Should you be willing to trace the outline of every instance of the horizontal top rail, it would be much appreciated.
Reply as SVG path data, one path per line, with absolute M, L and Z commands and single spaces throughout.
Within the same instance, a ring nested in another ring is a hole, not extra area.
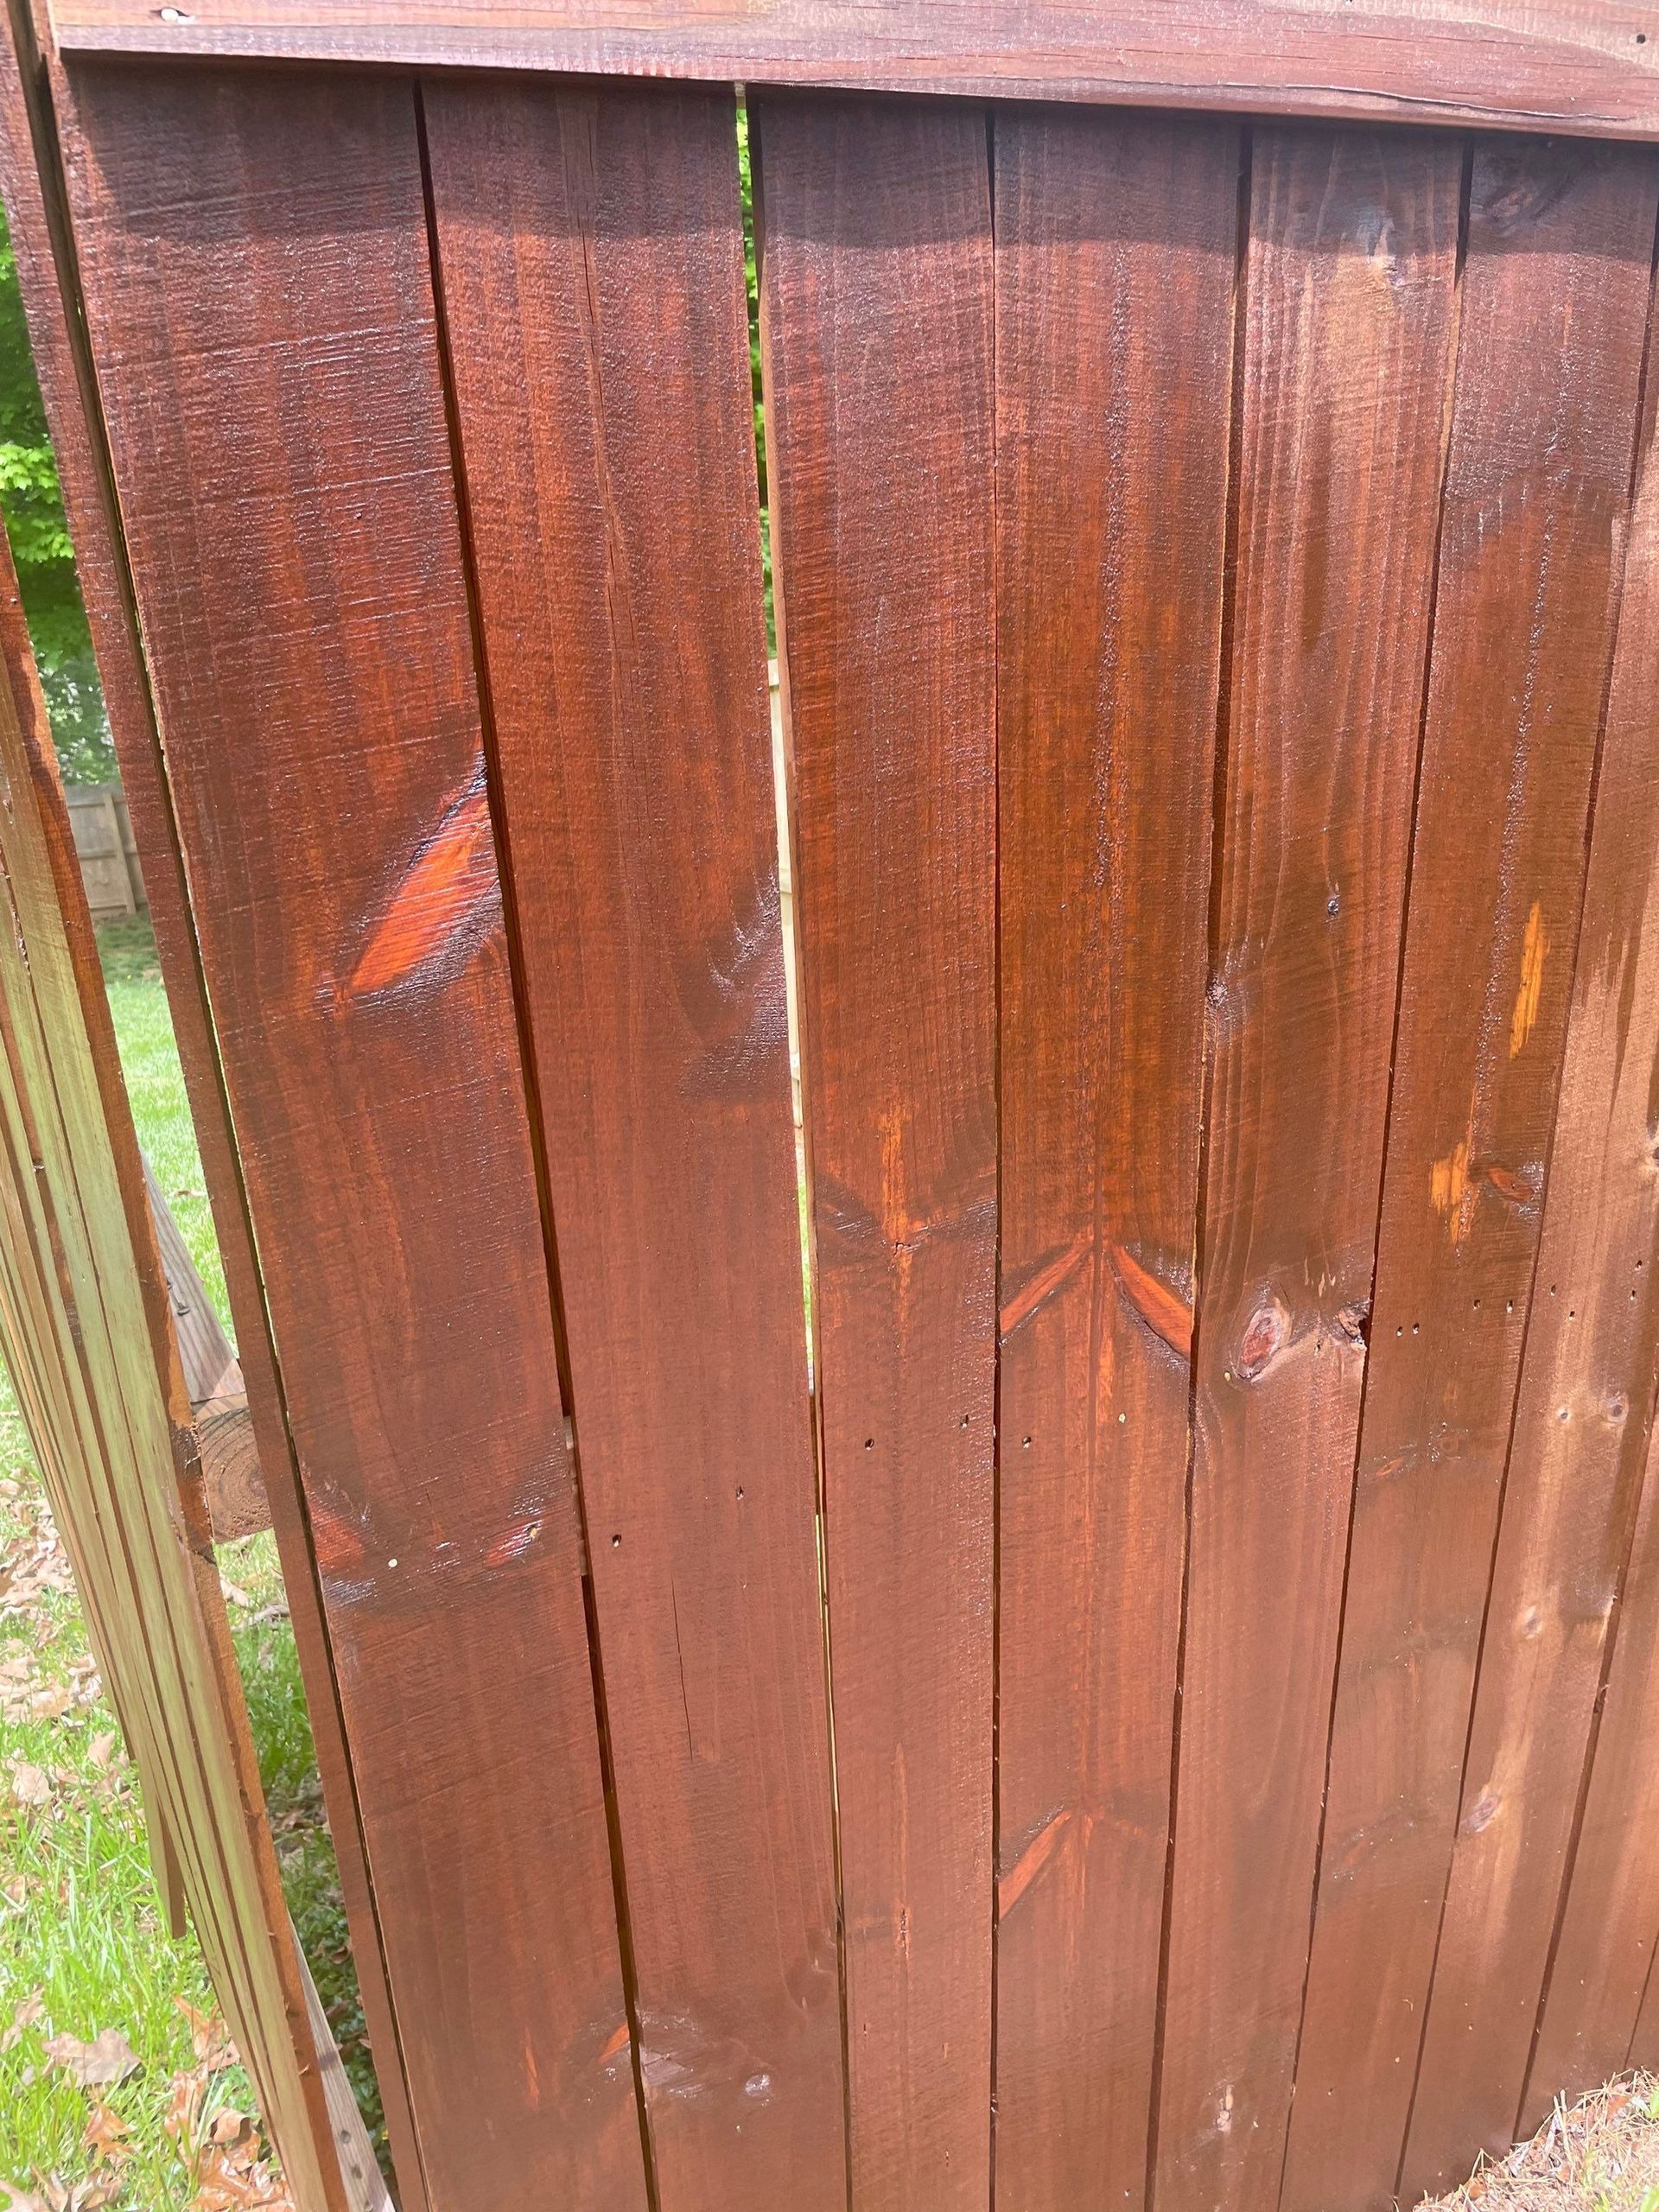
M 1199 0 L 1182 7 L 1161 0 L 49 0 L 54 34 L 62 50 L 545 70 L 1188 107 L 1539 130 L 1608 137 L 1659 138 L 1659 8 L 1601 0 Z

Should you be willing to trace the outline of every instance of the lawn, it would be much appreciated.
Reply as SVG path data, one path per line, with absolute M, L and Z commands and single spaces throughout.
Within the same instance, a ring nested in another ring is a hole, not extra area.
M 83 1624 L 11 1391 L 0 1374 L 0 2201 L 79 2212 L 119 2204 L 143 2212 L 219 2212 L 220 2206 L 283 2206 L 280 2184 L 263 2169 L 249 2082 L 228 2053 L 200 1957 L 192 1940 L 173 1942 L 161 1923 L 146 1851 L 135 1775 L 98 1681 Z M 315 1976 L 378 2141 L 379 2118 L 294 1647 L 271 1539 L 261 1535 L 220 1551 L 221 1566 L 286 1891 Z M 149 924 L 142 919 L 99 931 L 105 971 L 139 1135 L 210 1294 L 229 1326 L 219 1257 Z

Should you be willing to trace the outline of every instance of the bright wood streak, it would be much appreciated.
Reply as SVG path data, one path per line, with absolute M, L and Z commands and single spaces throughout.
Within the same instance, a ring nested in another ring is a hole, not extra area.
M 1160 2212 L 1271 2208 L 1277 2201 L 1295 2056 L 1362 1383 L 1452 340 L 1461 154 L 1450 139 L 1261 130 L 1254 140 L 1242 327 L 1236 579 L 1211 1006 L 1190 1567 L 1156 2188 Z
M 480 737 L 435 340 L 416 133 L 407 85 L 83 71 L 71 177 L 90 320 L 200 933 L 324 1585 L 394 1998 L 422 2032 L 410 2046 L 412 2102 L 435 2203 L 537 2196 L 636 2212 L 644 2202 L 589 1669 L 576 1527 L 499 896 L 474 877 L 433 956 L 378 990 L 352 988 L 376 928 L 435 851 L 479 772 Z
M 1659 55 L 1652 8 L 1626 0 L 1541 0 L 1507 11 L 1467 0 L 1202 0 L 1177 10 L 1163 0 L 192 0 L 189 8 L 166 11 L 144 0 L 50 0 L 53 25 L 64 48 L 694 76 L 710 79 L 1090 100 L 1561 129 L 1610 137 L 1659 135 Z
M 0 42 L 0 173 L 16 270 L 106 709 L 136 840 L 143 847 L 149 908 L 236 1332 L 262 1491 L 276 1537 L 388 2138 L 397 2169 L 402 2212 L 426 2212 L 426 2202 L 338 1702 L 334 1669 L 238 1164 L 123 555 L 90 355 L 75 283 L 60 171 L 37 159 L 30 115 L 47 130 L 41 73 L 20 60 L 16 28 L 9 22 Z
M 1185 1510 L 1193 1259 L 1240 166 L 1237 126 L 1129 117 L 1007 111 L 995 118 L 999 597 L 1001 1213 L 996 2202 L 1000 2212 L 1100 2212 L 1143 2199 L 1159 1984 Z
M 661 2202 L 675 2212 L 845 2212 L 844 2101 L 829 1741 L 778 871 L 741 221 L 730 92 L 480 87 L 448 81 L 426 88 L 431 170 L 505 804 L 545 1136 L 639 1991 L 642 2075 Z
M 1594 1288 L 1567 1331 L 1554 1330 L 1554 1392 L 1568 1408 L 1573 1487 L 1589 1469 L 1611 1515 L 1624 1518 L 1637 1480 L 1643 1490 L 1619 1613 L 1609 1624 L 1598 1613 L 1611 1561 L 1598 1544 L 1575 1556 L 1569 1646 L 1611 1627 L 1614 1639 L 1581 1825 L 1522 2121 L 1541 2118 L 1554 2094 L 1592 2089 L 1624 2068 L 1659 1931 L 1659 1465 L 1653 1442 L 1659 1351 L 1659 763 L 1651 738 L 1659 706 L 1659 385 L 1649 364 L 1611 680 L 1550 1185 L 1545 1265 L 1551 1264 L 1557 1207 L 1580 1206 Z M 1566 1287 L 1555 1281 L 1554 1317 Z
M 846 1943 L 853 2202 L 878 2212 L 980 2212 L 988 2197 L 989 2125 L 995 1166 L 992 256 L 985 117 L 971 109 L 767 99 L 758 106 L 771 486 L 797 805 L 795 899 L 802 944 L 804 1074 L 817 1262 L 815 1306 Z
M 1654 1209 L 1610 1125 L 1616 1110 L 1619 1014 L 1606 1007 L 1605 974 L 1573 1022 L 1548 1166 L 1549 1178 L 1452 1859 L 1403 2177 L 1408 2187 L 1449 2184 L 1466 2168 L 1471 2139 L 1493 2150 L 1510 2144 L 1522 2093 L 1611 1614 L 1628 1544 L 1643 1458 L 1641 1431 L 1627 1417 L 1635 1394 L 1651 1394 L 1659 1314 L 1629 1296 L 1637 1261 L 1652 1263 Z M 1582 566 L 1560 604 L 1572 631 L 1542 640 L 1558 690 L 1549 725 L 1538 727 L 1542 805 L 1567 853 L 1562 885 L 1532 879 L 1512 1009 L 1497 1023 L 1508 1057 L 1557 1062 L 1572 979 L 1584 875 L 1584 777 L 1599 732 L 1630 486 L 1653 250 L 1659 161 L 1645 153 L 1610 151 L 1552 177 L 1541 157 L 1523 171 L 1523 193 L 1555 184 L 1558 207 L 1576 199 L 1582 289 L 1542 251 L 1521 256 L 1515 281 L 1547 296 L 1559 321 L 1531 357 L 1531 386 L 1554 416 L 1552 446 L 1533 463 L 1550 582 L 1573 556 L 1569 531 L 1582 532 Z M 1599 912 L 1590 957 L 1602 959 L 1632 923 L 1626 886 L 1597 887 L 1621 902 L 1616 916 Z M 1516 776 L 1531 764 L 1525 731 L 1503 752 Z M 1523 892 L 1529 879 L 1510 855 L 1510 879 Z M 1516 179 L 1508 169 L 1503 213 L 1510 214 Z M 1576 396 L 1583 410 L 1570 428 L 1562 419 Z
M 1461 308 L 1462 346 L 1445 496 L 1433 661 L 1342 1663 L 1332 1738 L 1325 1840 L 1286 2193 L 1287 2212 L 1391 2202 L 1412 2099 L 1453 1834 L 1499 1497 L 1530 1291 L 1582 880 L 1585 818 L 1633 430 L 1651 212 L 1642 157 L 1532 145 L 1476 148 Z M 1491 2054 L 1467 2037 L 1440 2044 L 1424 2094 L 1459 2111 Z M 1464 2165 L 1475 2145 L 1463 2120 L 1447 2115 Z M 1515 2100 L 1489 2139 L 1507 2143 Z

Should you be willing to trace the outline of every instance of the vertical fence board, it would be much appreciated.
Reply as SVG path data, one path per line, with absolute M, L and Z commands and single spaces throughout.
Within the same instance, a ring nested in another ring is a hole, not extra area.
M 1627 2065 L 1659 1935 L 1659 1762 L 1653 1751 L 1659 1736 L 1659 1459 L 1649 1435 L 1642 1494 L 1580 1829 L 1572 1860 L 1563 1913 L 1517 2133 L 1541 2126 L 1555 2095 L 1587 2093 Z
M 989 2146 L 995 1165 L 992 267 L 986 118 L 969 107 L 766 98 L 757 105 L 763 200 L 762 293 L 779 616 L 798 808 L 796 860 L 829 1595 L 844 1908 L 854 2202 L 871 2212 L 976 2212 L 987 2201 Z
M 489 819 L 435 342 L 417 140 L 408 86 L 310 79 L 81 72 L 70 172 L 87 304 L 200 933 L 336 1649 L 394 1994 L 421 2031 L 410 2050 L 416 2115 L 435 2199 L 463 2204 L 537 2194 L 634 2210 L 643 2201 L 571 1488 Z
M 1332 1739 L 1325 1843 L 1286 2196 L 1290 2210 L 1391 2201 L 1409 2114 L 1452 1839 L 1499 1495 L 1530 1289 L 1584 864 L 1584 830 L 1639 366 L 1643 214 L 1630 200 L 1635 159 L 1586 150 L 1479 144 L 1474 156 L 1461 315 L 1463 339 L 1447 474 L 1432 672 L 1342 1665 Z M 1438 2058 L 1459 2085 L 1483 2060 L 1459 2049 Z M 1446 2155 L 1472 2152 L 1473 2139 L 1453 2114 L 1447 2119 Z
M 1649 1394 L 1659 1318 L 1644 1297 L 1630 1300 L 1637 1260 L 1652 1260 L 1653 1202 L 1621 1156 L 1618 1088 L 1623 1015 L 1596 968 L 1631 926 L 1628 882 L 1594 883 L 1588 974 L 1568 1041 L 1461 1798 L 1403 2178 L 1408 2188 L 1455 2180 L 1476 2143 L 1495 2151 L 1510 2142 L 1522 2091 L 1610 1617 L 1627 1546 L 1642 1465 L 1641 1427 L 1627 1418 L 1633 1396 Z M 1579 653 L 1562 638 L 1555 671 L 1582 674 L 1582 699 L 1563 701 L 1541 741 L 1548 753 L 1544 805 L 1581 823 L 1568 746 L 1594 753 L 1634 442 L 1659 170 L 1651 154 L 1607 154 L 1584 200 L 1591 397 L 1579 455 L 1558 433 L 1550 459 L 1561 469 L 1554 517 L 1582 529 L 1587 568 L 1567 609 Z M 1572 979 L 1585 863 L 1581 830 L 1564 910 L 1545 893 L 1528 909 L 1533 963 L 1524 941 L 1506 1042 L 1511 1061 L 1539 1046 L 1554 1060 Z M 1573 387 L 1570 335 L 1557 353 L 1539 355 L 1552 405 Z M 1548 1031 L 1535 974 L 1557 956 Z M 1524 282 L 1549 283 L 1548 259 L 1529 261 Z M 1616 849 L 1604 844 L 1592 862 L 1617 869 Z M 1540 1020 L 1526 1034 L 1535 998 Z
M 0 41 L 0 171 L 21 295 L 60 480 L 134 843 L 143 848 L 145 892 L 226 1280 L 266 1497 L 279 1552 L 361 1997 L 404 2212 L 425 2212 L 423 2186 L 337 1699 L 333 1660 L 252 1243 L 124 565 L 55 156 L 44 153 L 46 91 L 27 33 L 14 15 Z
M 1164 1902 L 1185 1508 L 1193 1263 L 1240 157 L 1236 125 L 1012 111 L 995 119 L 1001 1135 L 996 2201 L 1001 2212 L 1139 2204 L 1144 2190 Z
M 1573 1323 L 1535 1343 L 1555 1361 L 1543 1415 L 1567 1407 L 1574 1491 L 1587 1478 L 1616 1512 L 1647 1462 L 1580 1834 L 1522 2123 L 1536 2125 L 1555 2093 L 1588 2090 L 1624 2068 L 1659 1930 L 1659 1521 L 1652 1430 L 1659 1365 L 1659 757 L 1651 741 L 1659 708 L 1659 389 L 1649 364 L 1567 1044 L 1551 1174 L 1544 1267 L 1550 1268 L 1557 1210 L 1582 1209 L 1595 1287 Z M 1596 1639 L 1603 1583 L 1580 1581 L 1571 1601 L 1575 1636 Z
M 1262 130 L 1255 136 L 1242 324 L 1236 592 L 1218 867 L 1198 1326 L 1191 1558 L 1156 2187 L 1160 2212 L 1272 2206 L 1278 2196 L 1303 1980 L 1364 1351 L 1451 347 L 1460 156 L 1452 139 Z
M 485 88 L 434 81 L 424 92 L 443 281 L 518 925 L 541 1101 L 617 1792 L 652 2152 L 664 2208 L 844 2212 L 846 2177 L 831 1791 L 783 958 L 735 120 L 730 92 Z
M 1475 156 L 1454 412 L 1372 1342 L 1322 1875 L 1289 2175 L 1292 2202 L 1325 2201 L 1338 2174 L 1358 2202 L 1385 2202 L 1392 2191 L 1432 1963 L 1535 1233 L 1582 875 L 1583 830 L 1639 360 L 1641 278 L 1604 249 L 1638 232 L 1628 162 L 1551 149 L 1480 147 Z

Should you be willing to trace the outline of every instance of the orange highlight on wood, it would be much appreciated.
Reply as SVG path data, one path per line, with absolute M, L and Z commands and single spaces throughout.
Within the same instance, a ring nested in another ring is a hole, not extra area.
M 1106 1255 L 1122 1295 L 1154 1334 L 1183 1357 L 1191 1357 L 1193 1332 L 1193 1309 L 1162 1280 L 1139 1264 L 1121 1245 L 1109 1244 Z
M 499 881 L 482 758 L 470 779 L 445 810 L 436 827 L 419 846 L 386 910 L 375 929 L 350 979 L 352 995 L 373 995 L 405 983 L 448 951 L 483 902 L 499 894 Z
M 1532 1033 L 1539 1011 L 1544 963 L 1549 942 L 1543 925 L 1541 903 L 1535 900 L 1529 911 L 1524 936 L 1520 982 L 1512 1015 L 1510 1055 L 1511 1058 L 1518 1057 Z

